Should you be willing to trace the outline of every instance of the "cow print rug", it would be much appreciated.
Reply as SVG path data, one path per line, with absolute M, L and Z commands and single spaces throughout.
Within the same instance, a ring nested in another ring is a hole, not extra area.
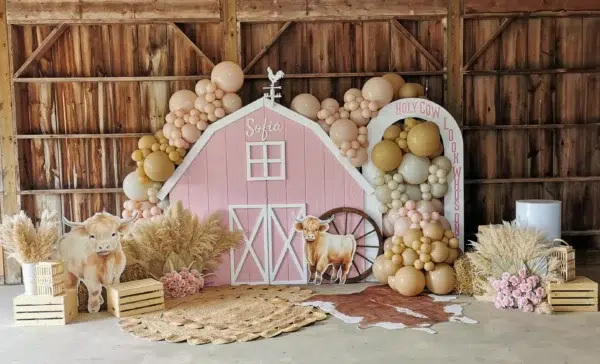
M 468 324 L 476 324 L 476 321 L 463 315 L 463 304 L 449 303 L 457 298 L 456 296 L 421 295 L 414 297 L 405 297 L 394 291 L 385 285 L 371 286 L 360 292 L 349 294 L 315 295 L 306 300 L 301 304 L 318 308 L 345 322 L 358 324 L 358 328 L 363 329 L 375 326 L 390 329 L 398 329 L 409 328 L 433 334 L 437 333 L 431 327 L 435 324 L 445 322 L 460 322 Z

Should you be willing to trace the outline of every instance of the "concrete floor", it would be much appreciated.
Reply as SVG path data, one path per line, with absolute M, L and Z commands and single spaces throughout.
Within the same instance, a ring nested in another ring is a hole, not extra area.
M 408 329 L 391 331 L 379 328 L 360 330 L 333 317 L 297 332 L 269 339 L 223 345 L 192 346 L 187 344 L 155 343 L 136 338 L 119 330 L 116 318 L 104 313 L 93 315 L 81 314 L 75 323 L 64 327 L 12 327 L 11 299 L 22 292 L 22 286 L 2 286 L 0 290 L 0 363 L 49 364 L 125 363 L 130 364 L 175 364 L 200 363 L 204 364 L 305 363 L 317 364 L 326 363 L 429 363 L 533 363 L 571 363 L 575 364 L 598 363 L 600 356 L 600 313 L 584 313 L 547 316 L 497 310 L 488 304 L 465 300 L 470 303 L 465 309 L 466 315 L 479 321 L 476 325 L 446 323 L 435 326 L 435 335 Z M 335 286 L 336 290 L 361 290 L 365 285 Z M 331 286 L 322 286 L 320 290 L 326 289 L 331 293 Z

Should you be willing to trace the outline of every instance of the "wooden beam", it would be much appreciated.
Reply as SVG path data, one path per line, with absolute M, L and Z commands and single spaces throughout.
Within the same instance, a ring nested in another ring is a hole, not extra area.
M 492 36 L 483 44 L 481 48 L 477 50 L 464 66 L 462 70 L 468 70 L 473 63 L 481 56 L 512 22 L 514 18 L 506 18 L 500 26 Z
M 0 4 L 0 85 L 4 87 L 4 92 L 0 92 L 0 156 L 2 164 L 2 174 L 1 178 L 3 195 L 2 198 L 2 214 L 11 215 L 18 212 L 19 208 L 17 192 L 18 188 L 18 179 L 17 174 L 18 168 L 16 156 L 17 156 L 17 142 L 14 137 L 15 131 L 14 111 L 13 107 L 14 87 L 11 81 L 12 70 L 10 61 L 11 57 L 10 34 L 11 28 L 7 25 L 6 16 L 6 1 L 2 0 Z M 4 279 L 5 284 L 21 284 L 21 270 L 19 265 L 13 258 L 9 259 L 4 255 L 0 257 L 3 261 L 3 270 L 0 274 Z
M 528 12 L 495 12 L 473 13 L 464 15 L 464 19 L 479 19 L 502 18 L 540 18 L 544 17 L 557 18 L 555 17 L 562 18 L 576 17 L 580 18 L 587 17 L 596 17 L 600 16 L 600 11 L 596 10 L 597 11 L 550 11 Z
M 405 27 L 396 19 L 389 20 L 390 22 L 397 30 L 413 44 L 416 48 L 428 61 L 432 63 L 436 70 L 442 70 L 443 66 L 439 62 Z
M 508 178 L 486 179 L 465 179 L 464 183 L 472 185 L 491 184 L 501 184 L 524 183 L 551 183 L 574 182 L 600 182 L 600 176 L 582 176 L 580 177 L 542 177 L 520 178 Z
M 461 127 L 461 131 L 478 131 L 501 130 L 526 130 L 555 129 L 578 128 L 587 128 L 600 127 L 600 122 L 587 122 L 575 124 L 576 123 L 558 124 L 513 124 L 491 125 L 466 125 Z
M 172 22 L 167 24 L 174 29 L 176 33 L 180 34 L 184 39 L 195 51 L 197 53 L 209 63 L 211 67 L 215 66 L 214 62 L 194 43 L 175 23 Z
M 198 80 L 210 78 L 210 75 L 187 75 L 183 76 L 135 76 L 113 77 L 56 77 L 34 78 L 24 78 L 14 79 L 13 82 L 18 83 L 60 83 L 83 82 L 100 82 L 98 83 L 107 82 L 148 82 L 155 81 L 159 82 L 166 81 L 179 81 Z
M 600 74 L 600 66 L 595 68 L 583 68 L 567 69 L 563 68 L 553 69 L 524 69 L 502 70 L 467 70 L 463 72 L 465 76 L 466 75 L 478 76 L 483 75 L 491 76 L 496 75 L 496 76 L 505 75 L 522 75 L 545 74 Z
M 268 44 L 264 46 L 252 60 L 248 64 L 244 69 L 243 72 L 245 74 L 263 57 L 270 48 L 280 37 L 285 31 L 292 23 L 292 21 L 287 21 L 278 31 Z
M 224 60 L 235 62 L 239 64 L 241 63 L 241 55 L 239 51 L 238 38 L 238 31 L 237 8 L 238 7 L 237 0 L 221 0 L 221 13 L 223 20 L 224 40 L 223 38 Z
M 115 139 L 134 138 L 138 138 L 143 136 L 154 135 L 151 133 L 115 133 L 111 134 L 21 134 L 15 137 L 19 140 L 30 140 L 37 139 L 35 140 L 46 139 Z
M 462 6 L 462 0 L 451 0 L 449 3 L 448 16 L 446 20 L 446 32 L 447 36 L 446 41 L 446 67 L 448 72 L 446 86 L 446 100 L 447 107 L 451 115 L 457 120 L 459 125 L 463 124 L 462 116 L 463 112 L 463 76 L 462 72 L 463 56 L 463 29 Z
M 13 78 L 18 78 L 21 74 L 25 72 L 30 65 L 44 55 L 55 43 L 58 39 L 64 32 L 67 29 L 68 25 L 65 21 L 53 29 L 53 30 L 40 44 L 31 55 L 27 58 L 23 64 L 14 74 Z
M 35 190 L 22 190 L 17 193 L 20 195 L 52 195 L 75 194 L 84 194 L 107 193 L 122 193 L 124 189 L 120 188 L 87 188 L 85 189 L 57 189 Z
M 598 2 L 595 0 L 464 0 L 465 13 L 495 12 L 503 12 L 510 11 L 531 12 L 546 10 L 559 11 L 596 10 L 598 7 Z
M 298 78 L 333 78 L 356 77 L 368 77 L 381 76 L 389 72 L 359 72 L 337 73 L 312 73 L 290 74 L 285 74 L 285 79 Z M 401 71 L 399 72 L 395 71 L 393 72 L 400 75 L 411 76 L 441 76 L 445 75 L 446 71 Z M 268 76 L 265 74 L 259 74 L 255 75 L 245 75 L 245 79 L 268 79 Z

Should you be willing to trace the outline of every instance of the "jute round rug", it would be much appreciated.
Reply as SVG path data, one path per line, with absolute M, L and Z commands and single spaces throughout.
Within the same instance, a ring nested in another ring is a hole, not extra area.
M 119 323 L 121 329 L 139 337 L 153 341 L 184 342 L 195 345 L 211 343 L 220 344 L 249 341 L 259 338 L 270 338 L 286 332 L 296 331 L 303 327 L 327 318 L 327 314 L 319 309 L 308 306 L 295 305 L 313 295 L 311 290 L 303 290 L 299 287 L 265 286 L 245 286 L 206 287 L 201 293 L 181 299 L 166 301 L 166 310 L 123 319 Z

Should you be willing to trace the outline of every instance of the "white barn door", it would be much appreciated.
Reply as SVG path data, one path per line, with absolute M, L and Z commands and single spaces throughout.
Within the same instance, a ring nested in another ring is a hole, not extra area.
M 230 250 L 231 272 L 231 284 L 269 284 L 268 267 L 268 242 L 266 225 L 267 206 L 263 205 L 229 205 L 229 225 L 231 230 L 241 230 L 243 233 L 243 243 L 236 248 Z
M 271 284 L 301 284 L 306 283 L 307 277 L 307 268 L 304 256 L 304 241 L 302 233 L 294 231 L 295 217 L 301 217 L 305 216 L 306 208 L 306 204 L 269 204 L 267 211 L 267 224 L 269 244 L 269 280 Z

